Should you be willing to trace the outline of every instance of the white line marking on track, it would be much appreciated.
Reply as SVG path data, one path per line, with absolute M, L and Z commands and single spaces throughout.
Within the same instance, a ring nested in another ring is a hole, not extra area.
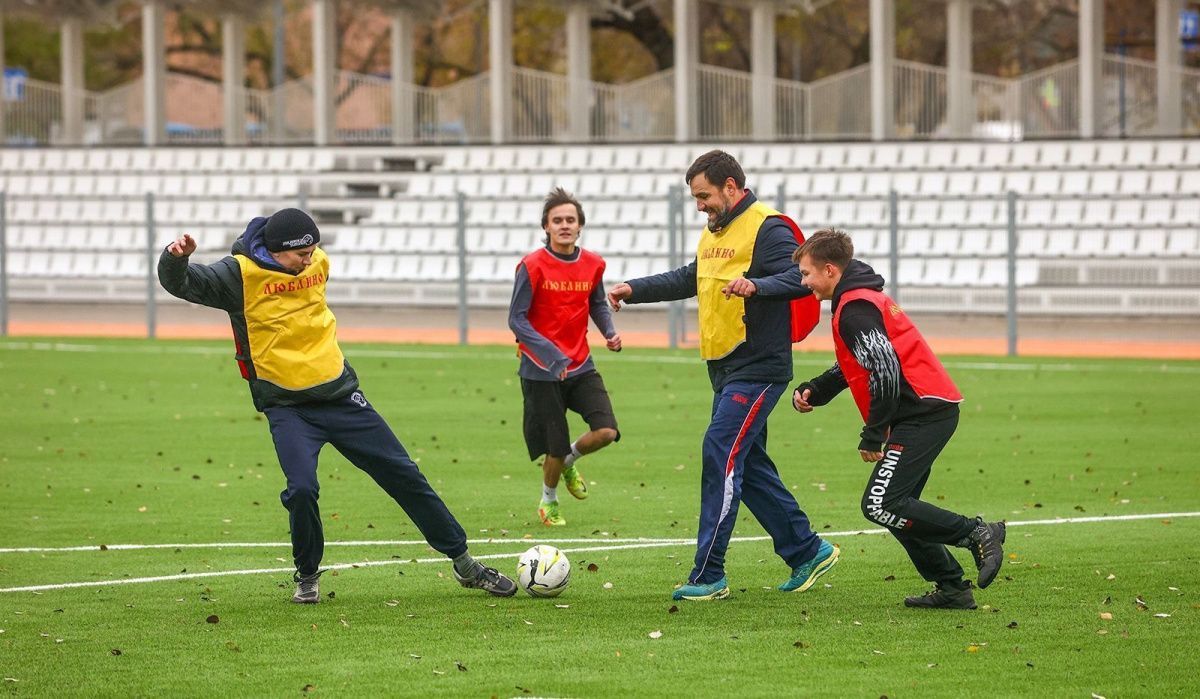
M 1033 371 L 1074 372 L 1078 371 L 1177 374 L 1200 375 L 1200 366 L 1185 364 L 1182 359 L 1171 363 L 1118 364 L 1114 363 L 1027 362 L 991 362 L 949 361 L 943 363 L 947 368 L 989 371 Z M 0 341 L 0 350 L 93 353 L 158 354 L 180 354 L 215 355 L 232 357 L 232 352 L 224 346 L 189 345 L 172 343 L 166 344 L 131 344 L 101 345 L 60 342 Z M 441 361 L 446 359 L 465 358 L 481 360 L 513 361 L 512 353 L 487 351 L 449 352 L 435 350 L 389 349 L 376 349 L 361 347 L 350 344 L 344 350 L 349 357 L 385 358 Z M 702 361 L 694 356 L 648 356 L 626 355 L 620 361 L 648 364 L 672 364 L 699 365 Z M 829 366 L 832 359 L 797 356 L 792 363 L 797 366 Z M 1154 360 L 1129 359 L 1129 362 L 1149 362 Z
M 109 580 L 35 585 L 6 588 L 0 588 L 0 592 L 37 592 L 49 590 L 161 582 L 218 577 L 263 574 L 289 574 L 295 572 L 293 567 L 219 571 Z M 568 548 L 562 549 L 566 553 L 574 553 L 654 548 L 695 544 L 695 539 L 632 539 L 616 540 L 560 539 L 489 540 L 481 543 L 513 543 L 529 546 L 538 543 L 564 543 L 603 542 L 608 545 Z M 1200 517 L 1200 512 L 1164 513 L 1061 518 L 1007 522 L 1008 526 L 1035 526 Z M 325 571 L 407 564 L 447 563 L 445 557 L 418 559 L 357 562 L 324 566 Z M 836 532 L 821 532 L 822 537 L 841 537 L 859 535 L 873 535 L 887 533 L 882 528 Z M 510 559 L 517 557 L 521 552 L 475 555 L 476 560 Z M 400 542 L 342 542 L 342 545 L 365 545 L 424 544 L 423 540 Z M 731 543 L 770 540 L 767 536 L 731 537 Z M 51 550 L 59 551 L 98 550 L 98 547 L 77 547 Z M 281 544 L 241 544 L 248 547 L 267 546 L 291 546 Z M 165 548 L 171 545 L 142 545 L 142 548 Z M 212 547 L 228 547 L 228 544 L 213 544 Z M 339 542 L 327 542 L 328 547 Z

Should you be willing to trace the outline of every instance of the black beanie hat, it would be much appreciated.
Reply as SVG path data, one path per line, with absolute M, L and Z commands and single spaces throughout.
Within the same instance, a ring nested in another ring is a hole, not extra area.
M 320 234 L 316 224 L 310 216 L 302 210 L 294 208 L 287 208 L 276 212 L 270 216 L 263 230 L 265 245 L 270 252 L 277 252 L 307 247 L 320 242 Z

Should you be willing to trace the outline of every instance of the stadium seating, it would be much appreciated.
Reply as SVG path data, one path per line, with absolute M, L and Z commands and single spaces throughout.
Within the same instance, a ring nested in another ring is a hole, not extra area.
M 250 218 L 287 206 L 304 206 L 319 219 L 335 262 L 333 273 L 353 286 L 345 297 L 367 302 L 451 302 L 458 273 L 458 193 L 464 193 L 468 277 L 475 301 L 489 306 L 507 303 L 512 270 L 522 254 L 540 245 L 541 198 L 552 186 L 563 186 L 583 198 L 588 216 L 583 245 L 606 254 L 611 281 L 663 270 L 670 264 L 670 188 L 680 188 L 683 234 L 674 259 L 686 262 L 704 220 L 686 194 L 682 174 L 694 156 L 710 145 L 649 144 L 613 146 L 472 146 L 393 148 L 224 148 L 0 149 L 0 189 L 7 194 L 6 228 L 11 291 L 15 298 L 71 298 L 75 286 L 100 278 L 113 298 L 142 297 L 148 258 L 177 235 L 190 231 L 200 243 L 200 261 L 222 256 Z M 1116 307 L 1083 310 L 1075 303 L 1069 312 L 1160 312 L 1128 301 L 1135 296 L 1182 298 L 1160 306 L 1167 313 L 1200 313 L 1200 146 L 1185 140 L 1133 140 L 1119 142 L 735 144 L 725 147 L 743 162 L 750 184 L 768 204 L 779 204 L 807 231 L 835 225 L 852 233 L 860 254 L 887 269 L 892 237 L 889 192 L 896 192 L 901 284 L 908 304 L 935 310 L 997 310 L 991 290 L 1008 284 L 1008 192 L 1016 192 L 1017 276 L 1023 307 L 1051 313 L 1062 288 L 1101 283 L 1118 289 Z M 416 280 L 441 284 L 440 291 L 386 295 Z M 147 212 L 153 208 L 154 240 L 147 236 Z M 1120 265 L 1143 272 L 1115 274 Z

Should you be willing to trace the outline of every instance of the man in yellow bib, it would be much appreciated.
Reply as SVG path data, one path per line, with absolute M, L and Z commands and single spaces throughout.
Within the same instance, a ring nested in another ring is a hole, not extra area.
M 621 303 L 644 303 L 697 297 L 699 306 L 700 351 L 707 364 L 714 395 L 710 422 L 702 444 L 701 508 L 694 567 L 686 583 L 673 591 L 674 600 L 720 600 L 730 595 L 723 562 L 740 503 L 744 502 L 773 540 L 775 550 L 792 571 L 779 590 L 804 592 L 838 561 L 839 549 L 814 534 L 808 519 L 782 481 L 767 451 L 767 418 L 792 379 L 791 345 L 806 336 L 817 323 L 819 308 L 790 257 L 803 238 L 791 220 L 759 202 L 745 186 L 745 175 L 739 163 L 728 153 L 714 150 L 697 158 L 685 175 L 698 209 L 707 214 L 708 224 L 701 236 L 694 261 L 679 269 L 618 284 L 608 291 L 609 304 L 618 311 Z
M 190 264 L 187 259 L 197 248 L 195 240 L 186 234 L 164 249 L 157 268 L 161 284 L 171 295 L 229 313 L 240 373 L 248 383 L 255 408 L 266 415 L 287 485 L 280 500 L 289 513 L 297 587 L 292 602 L 315 603 L 320 599 L 318 585 L 324 541 L 318 506 L 317 454 L 327 442 L 375 480 L 406 512 L 432 547 L 453 560 L 455 577 L 462 586 L 480 589 L 497 596 L 511 596 L 517 589 L 512 580 L 474 560 L 467 551 L 465 532 L 435 492 L 382 417 L 370 406 L 336 340 L 336 321 L 325 300 L 330 260 L 318 246 L 321 234 L 312 219 L 299 209 L 284 209 L 267 218 L 255 218 L 233 245 L 231 254 L 211 265 Z

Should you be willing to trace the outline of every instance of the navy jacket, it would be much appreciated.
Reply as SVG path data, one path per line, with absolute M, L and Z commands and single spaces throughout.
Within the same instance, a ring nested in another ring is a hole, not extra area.
M 801 275 L 791 256 L 798 245 L 790 227 L 778 218 L 768 218 L 758 232 L 749 270 L 744 275 L 756 285 L 756 293 L 745 300 L 747 340 L 727 356 L 707 362 L 713 390 L 718 392 L 731 381 L 744 381 L 787 383 L 793 379 L 790 301 L 811 294 L 811 290 L 801 284 Z M 633 292 L 627 303 L 647 303 L 691 298 L 697 295 L 696 262 L 694 258 L 689 265 L 664 273 L 627 281 Z M 757 200 L 749 190 L 729 214 L 729 220 L 733 220 Z

